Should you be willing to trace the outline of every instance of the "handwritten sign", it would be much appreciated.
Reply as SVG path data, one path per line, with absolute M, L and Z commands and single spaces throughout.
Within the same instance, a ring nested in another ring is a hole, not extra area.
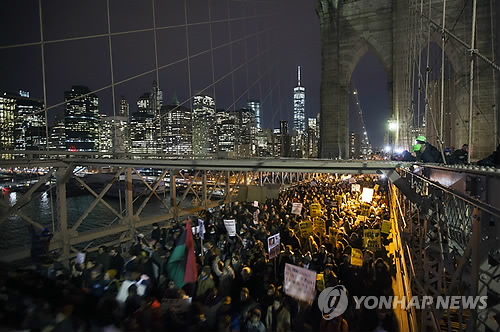
M 363 254 L 361 250 L 360 249 L 352 248 L 351 255 L 351 265 L 354 266 L 362 266 L 363 264 Z
M 381 245 L 380 229 L 365 229 L 363 232 L 363 247 L 370 250 L 376 250 L 380 249 Z
M 278 256 L 280 252 L 280 234 L 278 233 L 268 238 L 268 245 L 269 259 L 272 259 Z
M 384 220 L 382 224 L 381 233 L 388 234 L 389 234 L 391 230 L 392 224 L 390 221 Z
M 312 303 L 315 294 L 316 282 L 316 277 L 317 273 L 315 271 L 309 270 L 293 265 L 286 263 L 285 268 L 283 289 L 287 295 L 305 302 Z
M 306 237 L 312 235 L 313 233 L 313 225 L 311 221 L 303 221 L 299 223 L 299 228 L 302 236 Z
M 236 224 L 234 219 L 230 219 L 232 220 L 224 220 L 224 224 L 226 229 L 228 233 L 231 237 L 236 235 Z
M 294 203 L 293 202 L 292 207 L 291 213 L 296 215 L 300 215 L 302 210 L 302 203 Z
M 318 203 L 314 203 L 310 205 L 310 216 L 312 217 L 316 217 L 320 215 L 321 213 L 321 205 Z

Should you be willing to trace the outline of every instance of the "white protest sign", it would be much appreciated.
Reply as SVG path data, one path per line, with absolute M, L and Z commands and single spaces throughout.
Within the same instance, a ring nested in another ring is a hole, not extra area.
M 302 203 L 294 203 L 293 202 L 292 207 L 291 213 L 296 215 L 300 215 L 302 210 Z
M 361 190 L 360 184 L 352 184 L 351 187 L 352 192 L 360 192 Z
M 258 201 L 254 201 L 253 204 L 254 207 L 258 207 L 259 205 Z
M 226 229 L 228 233 L 231 237 L 236 235 L 236 224 L 234 219 L 230 219 L 232 220 L 224 220 L 224 224 Z
M 269 259 L 272 259 L 278 256 L 280 252 L 280 234 L 278 233 L 268 238 L 268 243 Z
M 285 271 L 283 288 L 285 293 L 286 294 L 294 298 L 310 303 L 313 301 L 315 292 L 316 284 L 316 272 L 312 270 L 309 270 L 293 265 L 287 263 L 285 266 Z
M 361 201 L 368 203 L 371 203 L 373 197 L 374 189 L 372 188 L 363 188 L 361 199 Z
M 253 223 L 256 225 L 260 224 L 259 223 L 258 216 L 259 218 L 260 211 L 258 208 L 253 214 Z

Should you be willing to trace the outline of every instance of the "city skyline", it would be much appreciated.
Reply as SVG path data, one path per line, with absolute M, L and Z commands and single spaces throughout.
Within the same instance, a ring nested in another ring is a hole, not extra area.
M 11 132 L 17 135 L 3 134 L 0 138 L 3 150 L 43 150 L 77 152 L 124 153 L 154 155 L 160 154 L 217 158 L 288 157 L 318 157 L 319 131 L 319 114 L 308 120 L 307 132 L 291 132 L 287 120 L 280 120 L 279 128 L 259 128 L 260 100 L 252 99 L 247 101 L 247 107 L 229 110 L 217 108 L 213 96 L 198 94 L 194 96 L 191 108 L 182 106 L 177 100 L 164 101 L 163 94 L 154 79 L 150 91 L 142 93 L 137 99 L 132 109 L 124 96 L 120 96 L 119 113 L 115 116 L 106 114 L 101 111 L 99 98 L 86 86 L 74 85 L 64 93 L 66 103 L 64 117 L 59 117 L 52 126 L 45 128 L 43 103 L 38 100 L 36 106 L 24 111 L 24 101 L 29 95 L 28 91 L 20 91 L 18 95 L 5 95 L 0 101 L 0 113 L 10 117 L 14 120 L 0 119 L 1 126 L 17 123 L 24 119 L 23 131 L 19 133 L 12 128 Z M 37 144 L 23 146 L 17 145 L 17 141 L 27 141 L 30 136 L 24 128 L 32 127 L 38 124 L 39 130 Z M 3 109 L 8 109 L 11 113 L 6 113 Z

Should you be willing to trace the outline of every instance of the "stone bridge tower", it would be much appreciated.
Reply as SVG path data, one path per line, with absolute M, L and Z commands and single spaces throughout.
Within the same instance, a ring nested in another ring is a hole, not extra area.
M 317 11 L 320 21 L 322 53 L 321 114 L 320 128 L 321 132 L 321 157 L 346 159 L 348 155 L 349 109 L 349 93 L 348 89 L 352 74 L 362 56 L 369 50 L 376 55 L 384 67 L 388 78 L 389 110 L 393 118 L 397 120 L 399 128 L 394 134 L 397 146 L 408 148 L 413 144 L 414 135 L 411 131 L 412 119 L 412 96 L 417 96 L 410 90 L 412 66 L 416 61 L 410 60 L 411 40 L 415 40 L 414 47 L 416 55 L 427 47 L 427 33 L 429 21 L 424 19 L 424 31 L 420 31 L 420 23 L 411 25 L 411 20 L 420 22 L 420 17 L 416 18 L 417 13 L 410 15 L 409 2 L 420 8 L 421 0 L 319 0 Z M 478 58 L 475 78 L 478 82 L 474 92 L 473 133 L 473 155 L 478 158 L 488 154 L 495 149 L 498 137 L 498 100 L 500 85 L 498 72 Z M 452 74 L 455 84 L 455 103 L 457 115 L 451 129 L 455 134 L 454 146 L 459 147 L 468 140 L 469 86 L 470 51 L 450 37 L 445 48 L 445 54 L 452 67 Z M 494 58 L 492 45 L 496 45 L 496 27 L 495 7 L 496 1 L 479 0 L 477 7 L 477 28 L 476 49 L 490 60 Z M 447 0 L 446 8 L 448 27 L 455 25 L 453 32 L 458 38 L 470 45 L 471 37 L 471 0 L 464 9 L 464 0 Z M 431 19 L 440 25 L 443 5 L 442 0 L 432 0 Z M 431 41 L 441 46 L 441 31 L 435 24 L 431 29 Z M 424 0 L 424 11 L 427 15 L 429 0 Z M 422 72 L 427 64 L 422 62 Z

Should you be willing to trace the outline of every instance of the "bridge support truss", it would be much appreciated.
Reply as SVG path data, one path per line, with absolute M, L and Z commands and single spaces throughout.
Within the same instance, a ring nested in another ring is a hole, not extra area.
M 430 181 L 426 178 L 405 170 L 400 170 L 400 175 L 423 200 L 419 202 L 412 201 L 395 186 L 391 186 L 391 201 L 392 215 L 395 220 L 401 243 L 398 247 L 396 255 L 402 258 L 406 265 L 406 279 L 411 281 L 411 294 L 421 297 L 431 295 L 435 301 L 437 296 L 488 296 L 486 304 L 474 310 L 458 307 L 446 309 L 429 306 L 416 311 L 418 325 L 422 331 L 496 331 L 500 329 L 498 318 L 500 313 L 500 211 L 489 205 Z
M 141 170 L 147 165 L 131 161 L 119 164 L 103 160 L 96 162 L 56 162 L 42 163 L 45 174 L 24 194 L 13 203 L 0 199 L 1 216 L 0 225 L 11 222 L 23 221 L 33 226 L 38 233 L 44 228 L 50 228 L 50 224 L 42 222 L 27 208 L 30 201 L 38 199 L 44 194 L 51 193 L 54 199 L 54 234 L 49 250 L 58 253 L 59 260 L 67 264 L 71 258 L 84 248 L 88 252 L 97 251 L 101 245 L 116 246 L 134 239 L 134 236 L 153 224 L 163 222 L 169 227 L 191 215 L 198 215 L 201 211 L 234 201 L 240 187 L 245 186 L 289 185 L 313 176 L 314 174 L 294 171 L 228 170 L 217 167 L 185 165 L 181 167 L 163 166 L 157 163 L 147 167 L 154 169 L 157 175 L 153 177 L 144 175 Z M 85 207 L 79 217 L 68 214 L 68 200 L 75 188 L 75 183 L 88 195 L 93 197 L 91 203 Z M 1 261 L 10 262 L 30 258 L 30 245 L 28 239 L 23 246 L 0 251 Z M 99 169 L 105 165 L 108 176 L 102 184 L 102 190 L 95 189 L 83 175 L 83 171 Z M 104 206 L 114 217 L 109 220 L 104 220 L 98 225 L 86 225 L 87 218 L 98 213 L 95 208 L 99 205 Z M 151 215 L 151 203 L 156 201 L 157 214 Z M 120 207 L 116 208 L 118 186 Z M 114 189 L 115 197 L 108 197 Z

